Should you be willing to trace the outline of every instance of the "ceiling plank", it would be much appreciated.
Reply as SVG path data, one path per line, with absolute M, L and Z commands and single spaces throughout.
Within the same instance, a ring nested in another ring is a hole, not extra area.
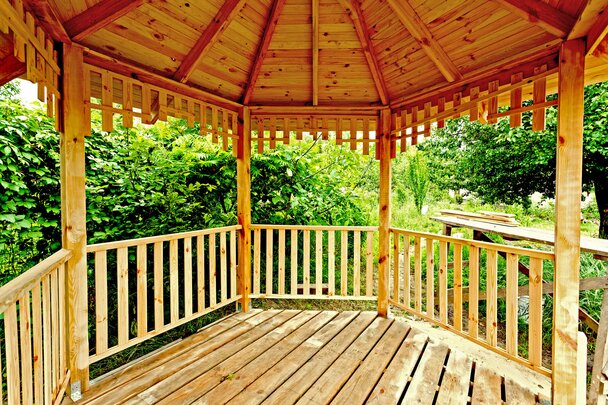
M 66 30 L 61 22 L 55 9 L 48 0 L 25 0 L 24 3 L 26 8 L 31 12 L 47 34 L 51 36 L 54 40 L 66 43 L 71 43 L 71 39 Z
M 312 102 L 313 106 L 318 105 L 319 93 L 319 0 L 312 0 L 312 92 L 313 96 Z
M 199 63 L 216 42 L 219 36 L 226 28 L 240 9 L 245 0 L 226 0 L 218 12 L 210 23 L 206 28 L 204 32 L 190 51 L 174 74 L 174 79 L 183 83 L 187 82 L 189 78 Z
M 286 1 L 287 0 L 274 0 L 267 22 L 262 39 L 258 48 L 256 56 L 243 97 L 243 104 L 247 105 L 251 99 L 263 62 L 265 58 L 274 33 L 280 16 Z
M 373 79 L 380 98 L 383 105 L 388 105 L 390 102 L 386 85 L 377 57 L 373 47 L 365 19 L 363 15 L 359 0 L 338 0 L 341 4 L 348 12 L 354 25 L 356 32 L 358 36 Z
M 462 75 L 446 53 L 434 38 L 429 30 L 410 4 L 408 0 L 388 0 L 388 3 L 406 28 L 415 39 L 441 72 L 448 82 L 452 82 L 462 79 Z
M 147 0 L 103 0 L 85 11 L 73 17 L 64 24 L 66 30 L 73 41 L 79 41 L 101 29 L 143 4 Z
M 563 12 L 540 0 L 494 0 L 500 5 L 511 12 L 528 21 L 540 27 L 546 31 L 560 38 L 566 38 L 575 24 L 576 19 L 572 16 Z

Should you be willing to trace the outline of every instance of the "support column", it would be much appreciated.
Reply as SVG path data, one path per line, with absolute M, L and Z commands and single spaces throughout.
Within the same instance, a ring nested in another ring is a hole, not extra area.
M 379 195 L 379 251 L 378 274 L 378 316 L 388 317 L 388 297 L 389 269 L 390 263 L 389 259 L 390 245 L 391 203 L 391 153 L 390 130 L 391 116 L 390 109 L 381 110 L 381 132 L 378 144 L 377 144 L 380 168 Z
M 584 73 L 585 42 L 581 40 L 571 40 L 561 44 L 558 80 L 558 110 L 557 153 L 555 218 L 555 254 L 554 293 L 553 352 L 552 366 L 553 374 L 553 384 L 552 388 L 553 404 L 576 403 L 576 392 L 585 381 L 577 381 L 577 343 L 579 296 L 580 244 L 580 226 L 582 179 L 582 169 Z
M 251 135 L 250 126 L 250 111 L 248 107 L 243 107 L 240 113 L 238 132 L 239 137 L 238 144 L 237 167 L 237 208 L 238 222 L 243 228 L 239 231 L 238 270 L 238 294 L 242 295 L 241 301 L 241 308 L 243 312 L 249 311 L 249 294 L 251 290 L 251 204 L 250 197 L 251 181 L 250 166 L 251 144 L 250 139 Z
M 88 309 L 87 305 L 86 222 L 85 171 L 85 150 L 84 139 L 90 132 L 90 124 L 85 117 L 84 81 L 83 50 L 80 46 L 63 44 L 63 68 L 62 75 L 63 81 L 60 152 L 62 239 L 63 248 L 71 250 L 72 256 L 67 265 L 66 286 L 67 298 L 67 341 L 69 358 L 67 363 L 71 372 L 71 382 L 70 387 L 73 397 L 78 397 L 80 393 L 88 389 L 89 382 Z

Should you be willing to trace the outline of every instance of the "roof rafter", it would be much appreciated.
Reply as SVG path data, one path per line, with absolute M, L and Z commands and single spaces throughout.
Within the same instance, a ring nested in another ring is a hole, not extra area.
M 114 21 L 127 14 L 132 10 L 140 6 L 146 0 L 103 0 L 85 11 L 73 17 L 64 24 L 65 28 L 72 40 L 79 41 L 110 24 Z
M 432 34 L 410 4 L 408 0 L 388 0 L 388 4 L 398 17 L 406 28 L 415 39 L 441 72 L 448 82 L 452 82 L 462 79 L 462 75 L 443 49 L 435 39 Z
M 589 0 L 569 34 L 568 39 L 574 39 L 581 38 L 586 36 L 587 55 L 593 53 L 608 33 L 608 0 Z
M 26 7 L 35 17 L 46 33 L 50 35 L 55 40 L 66 43 L 71 43 L 71 40 L 65 28 L 59 19 L 58 14 L 53 5 L 47 0 L 25 0 L 24 2 Z
M 550 5 L 539 0 L 494 0 L 499 4 L 513 13 L 540 27 L 546 31 L 559 37 L 566 37 L 576 22 L 575 18 Z
M 319 20 L 319 0 L 312 0 L 312 102 L 313 106 L 318 105 L 319 93 Z
M 244 2 L 244 0 L 226 0 L 222 6 L 196 43 L 182 62 L 182 63 L 173 75 L 174 79 L 183 83 L 188 81 L 190 76 L 196 68 L 200 61 L 215 44 L 219 36 L 226 28 L 235 16 Z
M 390 103 L 387 89 L 384 77 L 370 38 L 366 22 L 360 5 L 359 0 L 338 0 L 341 4 L 348 12 L 354 25 L 356 32 L 358 36 L 366 59 L 379 96 L 383 105 L 387 105 Z
M 287 0 L 274 0 L 264 32 L 263 36 L 257 51 L 256 56 L 243 97 L 243 104 L 248 104 L 252 96 L 263 62 L 265 58 L 280 16 L 286 1 Z

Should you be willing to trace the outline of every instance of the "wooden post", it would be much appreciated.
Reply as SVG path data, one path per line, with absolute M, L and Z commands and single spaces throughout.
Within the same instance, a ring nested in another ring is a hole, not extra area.
M 381 131 L 377 148 L 379 148 L 380 181 L 379 190 L 379 251 L 378 274 L 378 316 L 388 317 L 388 290 L 390 239 L 391 207 L 391 150 L 390 133 L 391 113 L 390 109 L 381 110 Z
M 251 148 L 250 111 L 248 107 L 243 107 L 240 112 L 238 132 L 239 137 L 238 142 L 237 169 L 237 209 L 238 221 L 242 228 L 239 232 L 238 267 L 238 294 L 242 295 L 241 302 L 241 309 L 246 313 L 249 309 L 249 300 L 248 296 L 251 290 L 251 213 L 250 190 L 251 186 L 250 163 Z
M 555 214 L 555 252 L 553 346 L 553 357 L 552 361 L 553 379 L 552 391 L 553 403 L 576 403 L 576 393 L 583 387 L 577 387 L 577 343 L 579 296 L 578 288 L 572 288 L 579 285 L 580 253 L 580 229 L 582 174 L 583 115 L 585 42 L 581 40 L 570 40 L 561 45 L 559 60 L 558 86 L 559 102 L 557 145 L 556 191 Z
M 71 372 L 70 391 L 74 399 L 82 392 L 87 390 L 89 384 L 88 309 L 87 304 L 86 219 L 85 172 L 85 150 L 84 139 L 90 132 L 90 122 L 86 120 L 84 90 L 83 50 L 80 46 L 63 44 L 63 83 L 60 152 L 62 242 L 63 248 L 72 250 L 72 257 L 67 264 L 66 288 L 67 296 L 67 341 L 69 357 L 67 364 Z

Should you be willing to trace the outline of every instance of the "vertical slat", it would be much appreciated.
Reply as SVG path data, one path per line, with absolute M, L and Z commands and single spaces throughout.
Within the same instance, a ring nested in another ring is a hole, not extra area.
M 164 287 L 163 272 L 163 242 L 155 242 L 154 245 L 154 310 L 155 330 L 158 331 L 162 330 L 164 326 L 164 296 L 163 291 Z
M 498 110 L 498 97 L 497 95 L 490 98 L 488 102 L 488 123 L 493 124 L 497 122 L 497 118 L 493 118 L 490 116 L 497 114 Z M 493 93 L 497 93 L 499 88 L 499 82 L 496 80 L 488 83 L 488 92 L 492 94 Z
M 353 259 L 353 296 L 359 296 L 360 294 L 361 279 L 360 274 L 360 262 L 361 244 L 360 231 L 353 231 L 354 236 Z
M 323 231 L 317 230 L 315 232 L 315 295 L 322 295 L 322 288 L 323 276 L 322 272 L 323 268 Z
M 266 232 L 266 288 L 265 293 L 270 296 L 273 292 L 273 250 L 274 246 L 273 239 L 274 229 L 267 229 Z
M 291 229 L 291 268 L 290 272 L 291 286 L 291 295 L 297 295 L 298 263 L 298 231 L 295 229 Z
M 21 388 L 20 383 L 19 366 L 20 362 L 19 355 L 19 333 L 18 329 L 16 304 L 12 304 L 4 313 L 5 334 L 6 354 L 7 394 L 8 404 L 22 404 L 20 394 Z M 50 363 L 49 366 L 49 379 L 47 380 L 50 387 Z
M 347 231 L 341 231 L 341 291 L 341 295 L 346 297 L 347 293 L 347 282 L 348 254 L 348 235 Z
M 458 111 L 458 107 L 461 105 L 462 93 L 460 92 L 458 92 L 453 95 L 453 109 L 459 112 L 457 112 L 452 116 L 455 120 L 456 119 L 460 117 L 460 111 Z
M 170 323 L 176 322 L 179 318 L 179 291 L 178 246 L 178 239 L 169 240 L 169 252 L 170 256 L 169 259 L 170 281 Z
M 200 312 L 204 311 L 205 307 L 205 294 L 206 290 L 205 269 L 205 252 L 204 243 L 205 235 L 198 235 L 197 238 L 197 295 L 198 311 Z
M 426 312 L 429 317 L 434 318 L 435 314 L 434 308 L 435 304 L 434 289 L 435 262 L 434 255 L 434 242 L 432 239 L 429 244 L 427 240 L 426 249 Z
M 369 155 L 369 117 L 368 119 L 367 117 L 363 119 L 363 155 Z
M 287 117 L 284 118 L 283 137 L 283 144 L 287 145 L 288 143 L 289 145 L 290 135 L 290 122 L 291 118 Z
M 400 277 L 401 275 L 399 262 L 400 260 L 400 255 L 399 250 L 401 237 L 399 233 L 395 232 L 391 232 L 393 236 L 393 286 L 392 299 L 397 302 L 400 302 Z
M 275 149 L 276 147 L 276 118 L 271 116 L 270 121 L 270 128 L 269 126 L 270 132 L 270 149 Z
M 150 124 L 152 120 L 151 119 L 151 92 L 149 84 L 143 84 L 142 89 L 142 108 L 141 106 L 142 114 L 142 122 L 146 124 Z M 201 123 L 201 131 L 203 127 Z
M 474 103 L 470 109 L 469 115 L 470 117 L 470 121 L 473 122 L 477 121 L 479 118 L 479 113 L 478 104 Z M 470 89 L 470 100 L 472 104 L 478 97 L 479 95 L 479 87 L 477 86 Z
M 298 140 L 302 140 L 303 134 L 303 132 L 304 122 L 302 117 L 298 117 L 297 120 L 297 124 L 296 139 Z
M 32 351 L 31 328 L 30 291 L 26 291 L 19 299 L 20 342 L 21 354 L 20 362 L 21 368 L 21 378 L 22 400 L 25 405 L 33 402 L 33 394 L 32 381 L 33 377 L 32 368 Z M 58 340 L 59 336 L 55 336 L 55 340 Z M 55 310 L 58 311 L 58 304 Z M 56 275 L 56 270 L 53 271 Z
M 258 117 L 257 120 L 258 143 L 258 153 L 262 155 L 264 148 L 264 139 L 263 141 L 264 135 L 264 122 L 262 117 Z
M 303 232 L 304 236 L 303 255 L 303 295 L 310 295 L 310 230 L 304 230 Z
M 227 260 L 227 249 L 226 232 L 221 232 L 220 235 L 220 295 L 220 299 L 223 303 L 227 298 L 228 289 L 227 282 L 228 269 Z
M 365 294 L 368 296 L 373 296 L 373 232 L 368 231 L 366 241 L 366 290 Z
M 253 290 L 254 294 L 260 294 L 261 272 L 261 229 L 254 229 L 254 267 L 253 286 Z
M 133 106 L 132 89 L 133 83 L 129 80 L 122 80 L 123 88 L 123 110 L 126 110 L 123 114 L 123 126 L 130 129 L 133 125 L 133 116 L 132 112 Z
M 129 338 L 129 313 L 128 290 L 128 248 L 118 248 L 117 253 L 118 290 L 118 344 L 121 345 L 126 344 Z
M 529 285 L 529 335 L 528 350 L 530 363 L 534 366 L 538 366 L 542 365 L 542 297 L 543 263 L 542 259 L 534 258 L 530 258 Z
M 487 306 L 486 311 L 486 339 L 489 344 L 493 346 L 497 346 L 497 251 L 488 249 L 487 252 L 487 277 L 486 290 L 487 297 L 486 302 Z
M 419 237 L 415 237 L 414 244 L 414 302 L 416 311 L 421 312 L 421 280 L 422 258 L 422 239 Z
M 184 253 L 184 295 L 185 293 L 184 302 L 184 309 L 186 317 L 192 315 L 193 311 L 193 285 L 192 262 L 192 238 L 188 237 L 184 239 L 184 244 L 183 249 Z
M 343 138 L 342 129 L 342 118 L 338 117 L 337 119 L 336 117 L 336 145 L 342 145 L 342 136 Z
M 517 88 L 512 90 L 510 94 L 510 109 L 516 109 L 521 108 L 522 104 L 522 87 Z M 522 113 L 518 113 L 510 115 L 510 127 L 515 128 L 521 126 L 522 122 Z M 513 85 L 518 83 L 523 80 L 523 74 L 522 72 L 511 75 L 511 84 Z
M 278 275 L 278 294 L 285 294 L 285 255 L 286 251 L 285 238 L 285 229 L 278 230 L 279 234 L 278 251 L 279 252 Z
M 230 278 L 231 282 L 230 283 L 231 287 L 230 294 L 230 298 L 236 297 L 237 293 L 237 246 L 237 235 L 236 231 L 231 231 L 230 234 Z
M 357 121 L 355 118 L 351 118 L 350 121 L 350 150 L 356 150 L 357 148 Z
M 430 136 L 431 132 L 430 131 L 430 120 L 432 104 L 431 102 L 427 102 L 424 106 L 424 120 L 425 118 L 424 125 L 424 136 L 426 137 Z
M 448 246 L 446 241 L 440 241 L 439 260 L 439 278 L 438 282 L 439 286 L 439 314 L 440 320 L 443 324 L 447 324 L 448 309 L 447 288 L 447 270 L 448 250 Z
M 108 347 L 108 326 L 107 285 L 107 251 L 99 251 L 95 253 L 95 301 L 96 323 L 96 354 L 100 354 L 106 351 Z
M 32 290 L 32 320 L 33 342 L 33 365 L 34 387 L 34 403 L 39 404 L 43 404 L 43 363 L 42 328 L 41 295 L 41 287 L 39 281 Z M 2 385 L 2 379 L 0 376 L 0 385 Z M 2 398 L 2 393 L 0 390 L 0 398 Z
M 462 314 L 463 300 L 462 283 L 463 279 L 462 252 L 462 245 L 455 243 L 454 246 L 454 254 L 453 258 L 454 266 L 454 287 L 453 285 L 454 293 L 454 328 L 459 331 L 462 330 Z
M 218 110 L 219 109 L 212 105 L 211 110 L 211 116 L 212 114 L 211 124 L 212 142 L 214 143 L 218 143 L 218 129 L 219 125 L 218 116 Z
M 57 274 L 56 270 L 49 274 L 51 293 L 51 304 L 50 308 L 51 316 L 51 346 L 52 376 L 53 374 L 52 383 L 52 392 L 54 398 L 58 392 L 60 379 L 59 362 L 59 339 L 58 294 L 58 285 Z M 28 403 L 27 402 L 24 398 L 24 403 Z
M 49 277 L 42 278 L 42 304 L 43 340 L 43 364 L 44 394 L 44 404 L 51 404 L 52 375 L 51 350 L 51 319 L 50 308 L 51 304 L 50 281 Z
M 200 130 L 199 132 L 202 137 L 206 137 L 208 132 L 207 117 L 207 113 L 208 109 L 206 104 L 202 103 L 200 105 Z
M 506 262 L 506 349 L 508 353 L 517 357 L 518 329 L 518 259 L 518 255 L 511 253 L 507 253 Z
M 209 234 L 209 241 L 208 245 L 209 253 L 209 286 L 210 306 L 212 307 L 216 305 L 217 301 L 217 293 L 216 284 L 217 276 L 216 253 L 216 233 Z
M 227 151 L 228 149 L 228 113 L 226 110 L 222 110 L 222 147 L 224 151 Z
M 104 70 L 101 74 L 102 82 L 102 104 L 105 108 L 102 111 L 102 131 L 107 132 L 113 132 L 113 114 L 111 110 L 113 99 L 113 87 L 112 78 L 109 72 Z
M 331 296 L 335 295 L 335 231 L 330 229 L 326 232 L 328 232 L 328 294 Z
M 147 332 L 147 256 L 147 245 L 138 245 L 137 248 L 137 334 L 139 337 L 144 336 Z
M 59 338 L 60 350 L 59 363 L 62 379 L 67 371 L 68 352 L 67 339 L 67 327 L 66 288 L 66 273 L 67 263 L 57 268 L 58 279 L 59 323 L 59 331 L 60 335 Z
M 469 336 L 476 339 L 478 336 L 478 322 L 479 324 L 478 309 L 479 283 L 479 248 L 474 246 L 469 246 L 469 273 L 468 277 L 469 281 L 469 304 L 468 327 Z
M 533 90 L 533 100 L 534 104 L 538 104 L 542 103 L 546 101 L 546 78 L 542 78 L 534 81 Z M 532 128 L 533 131 L 540 131 L 545 129 L 545 108 L 533 109 Z M 534 68 L 534 74 L 537 75 L 547 71 L 547 65 L 542 66 Z
M 414 106 L 413 105 L 411 114 L 412 118 L 412 122 L 411 124 L 412 130 L 411 145 L 417 145 L 418 141 L 418 124 L 419 126 L 418 117 L 418 106 Z
M 409 234 L 404 234 L 404 241 L 403 252 L 404 256 L 403 277 L 403 295 L 404 297 L 403 302 L 407 308 L 411 308 L 411 267 L 410 252 L 411 242 Z

